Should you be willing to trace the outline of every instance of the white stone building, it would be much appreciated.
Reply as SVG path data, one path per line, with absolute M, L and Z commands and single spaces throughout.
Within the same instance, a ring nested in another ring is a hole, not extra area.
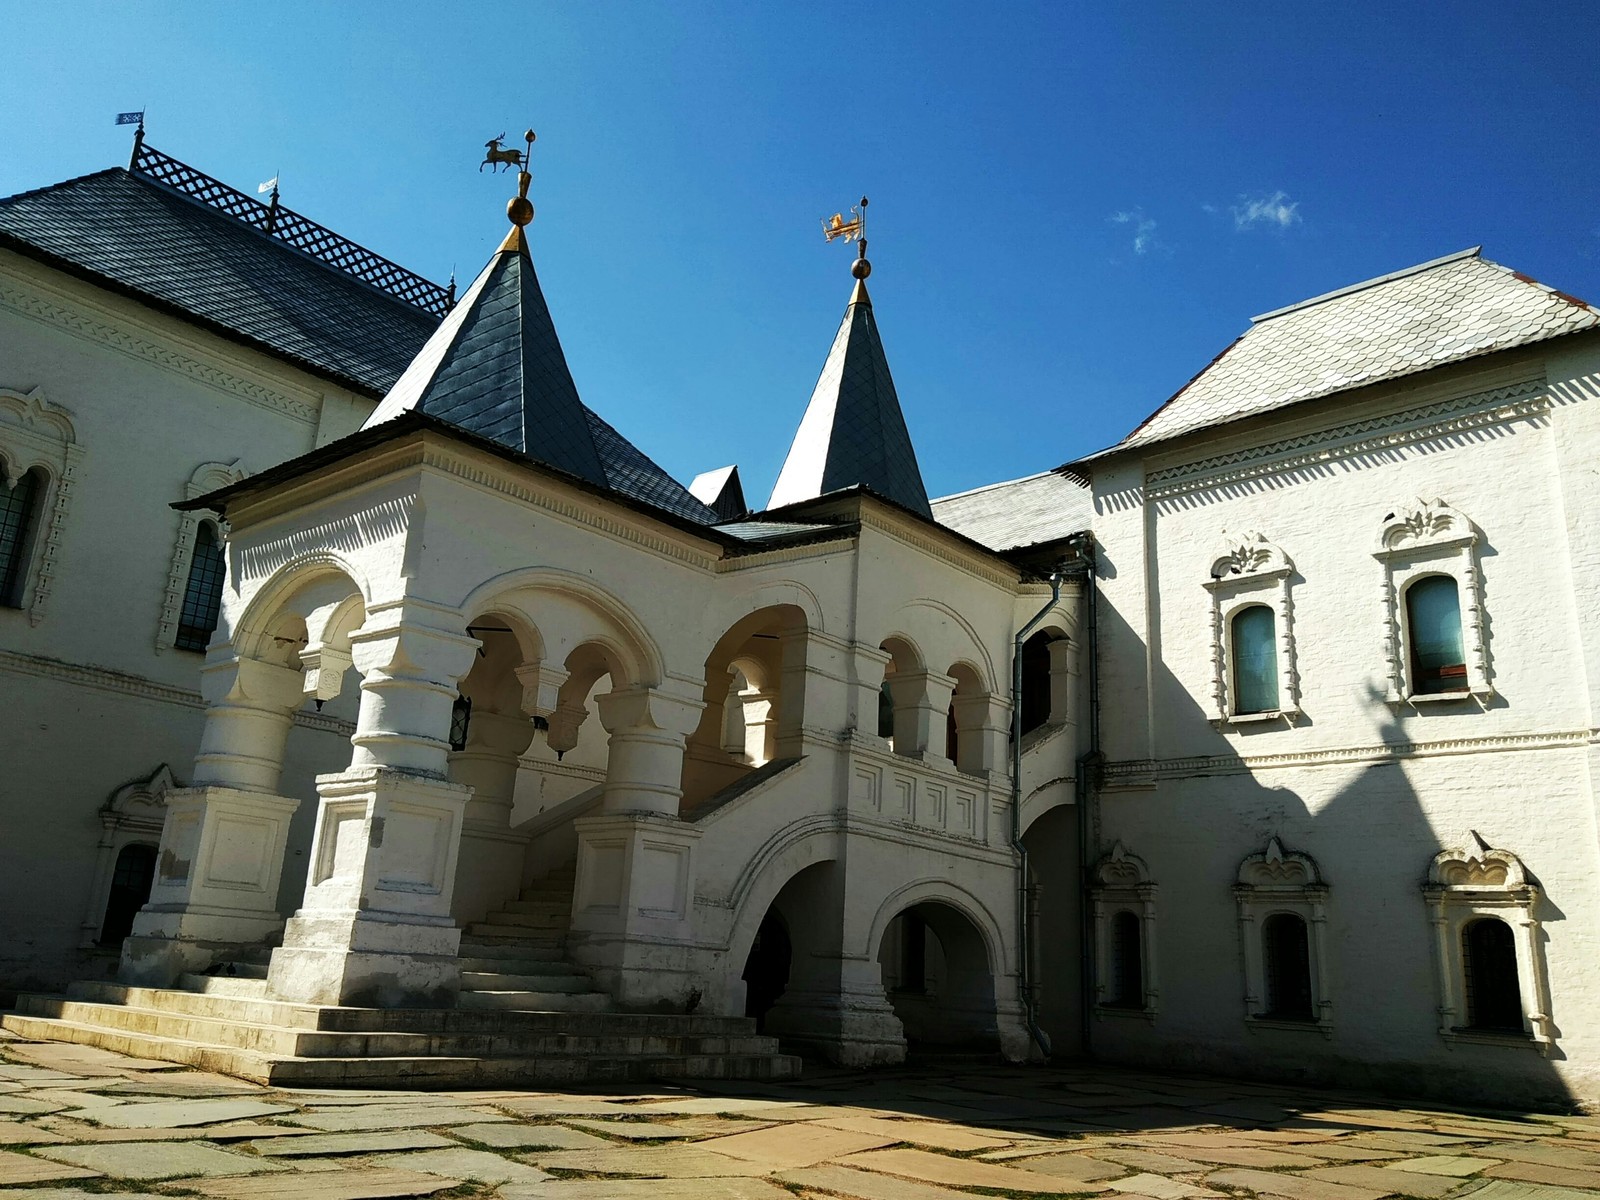
M 14 1027 L 178 1055 L 163 1013 L 209 1030 L 240 1072 L 274 1078 L 441 1078 L 452 1032 L 538 1028 L 681 1037 L 670 1049 L 614 1051 L 627 1070 L 733 1074 L 793 1070 L 745 1025 L 852 1064 L 898 1061 L 909 1045 L 991 1046 L 1013 1059 L 1052 1053 L 1556 1101 L 1597 1098 L 1595 705 L 1600 534 L 1594 522 L 1600 335 L 1593 310 L 1468 253 L 1268 315 L 1122 444 L 1056 471 L 928 502 L 872 315 L 864 245 L 854 292 L 768 508 L 745 514 L 736 470 L 707 473 L 689 493 L 581 402 L 532 268 L 518 201 L 507 241 L 438 327 L 439 291 L 370 255 L 356 270 L 293 248 L 296 217 L 197 184 L 143 146 L 134 166 L 0 203 L 0 458 L 14 479 L 0 638 L 7 703 L 45 727 L 8 747 L 5 903 L 10 986 L 58 988 L 110 961 L 139 880 L 116 874 L 124 845 L 158 846 L 151 894 L 120 953 L 121 984 L 78 982 L 69 998 L 25 997 Z M 219 1005 L 244 1001 L 262 1031 L 302 1004 L 378 1009 L 360 1030 L 396 1040 L 427 1025 L 444 1039 L 386 1051 L 229 1033 Z M 161 271 L 107 256 L 92 218 L 110 201 L 163 238 Z M 463 1079 L 536 1077 L 555 1060 L 526 1047 L 484 1055 Z M 220 593 L 220 623 L 200 663 L 182 604 Z M 204 546 L 226 517 L 225 583 Z

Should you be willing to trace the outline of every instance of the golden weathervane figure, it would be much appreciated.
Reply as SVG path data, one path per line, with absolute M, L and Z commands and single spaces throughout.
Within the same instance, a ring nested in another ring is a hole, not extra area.
M 854 241 L 858 243 L 859 258 L 852 266 L 852 275 L 859 280 L 864 280 L 871 273 L 871 264 L 867 261 L 866 216 L 868 198 L 863 195 L 858 206 L 851 207 L 851 218 L 847 221 L 842 213 L 836 213 L 830 218 L 823 218 L 822 225 L 826 241 L 830 243 L 841 239 L 846 242 Z
M 528 169 L 532 146 L 536 139 L 535 131 L 528 129 L 524 134 L 527 150 L 521 151 L 511 148 L 501 148 L 499 144 L 505 135 L 487 142 L 488 153 L 479 170 L 485 165 L 496 164 L 514 165 L 518 167 L 518 195 L 508 202 L 507 215 L 514 227 L 501 246 L 501 250 L 522 250 L 526 248 L 523 230 L 534 218 L 534 207 L 527 197 L 532 177 Z

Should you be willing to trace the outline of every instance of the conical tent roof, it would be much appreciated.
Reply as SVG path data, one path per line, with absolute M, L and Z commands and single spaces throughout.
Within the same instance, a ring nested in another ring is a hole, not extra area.
M 410 411 L 421 412 L 518 451 L 539 462 L 688 519 L 709 525 L 717 516 L 622 435 L 581 402 L 520 229 L 515 229 L 365 423 L 365 429 Z
M 878 332 L 864 280 L 859 279 L 768 504 L 771 509 L 857 485 L 931 518 L 932 512 Z

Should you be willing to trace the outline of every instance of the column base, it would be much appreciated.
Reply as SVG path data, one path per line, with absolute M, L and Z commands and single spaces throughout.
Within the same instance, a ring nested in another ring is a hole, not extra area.
M 703 1002 L 701 974 L 693 969 L 694 850 L 704 831 L 672 817 L 639 812 L 582 818 L 573 823 L 579 839 L 572 925 L 567 950 L 623 1008 L 691 1012 Z
M 765 1032 L 814 1051 L 836 1066 L 859 1067 L 894 1065 L 905 1062 L 907 1047 L 902 1024 L 880 987 L 874 990 L 786 992 L 768 1012 L 763 1023 Z
M 460 988 L 459 946 L 460 932 L 449 919 L 360 913 L 351 915 L 298 915 L 286 924 L 284 945 L 273 953 L 268 978 L 268 998 L 299 1003 L 382 1008 L 421 1007 L 453 1007 Z

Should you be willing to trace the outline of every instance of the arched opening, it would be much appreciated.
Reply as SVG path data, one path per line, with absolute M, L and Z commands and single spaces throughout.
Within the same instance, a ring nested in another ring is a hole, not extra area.
M 1485 917 L 1469 921 L 1462 929 L 1462 970 L 1468 1028 L 1492 1032 L 1525 1033 L 1518 968 L 1513 932 L 1507 923 L 1496 918 Z
M 879 736 L 886 738 L 892 752 L 909 755 L 918 754 L 924 747 L 920 742 L 929 735 L 918 731 L 925 690 L 926 668 L 918 651 L 907 639 L 890 636 L 879 647 L 890 656 L 880 694 L 879 709 Z
M 99 939 L 102 945 L 118 945 L 130 934 L 135 916 L 149 900 L 153 884 L 158 848 L 146 843 L 131 843 L 122 848 L 115 863 Z
M 1416 580 L 1406 589 L 1405 598 L 1412 693 L 1431 694 L 1463 690 L 1468 686 L 1462 635 L 1458 587 L 1455 578 L 1443 575 L 1429 575 Z
M 48 485 L 48 477 L 41 468 L 34 467 L 12 481 L 5 460 L 0 459 L 0 606 L 18 608 L 23 606 L 28 573 L 27 566 L 32 554 L 42 500 Z
M 945 723 L 944 753 L 959 770 L 969 773 L 978 773 L 984 769 L 984 735 L 989 713 L 990 695 L 976 669 L 965 663 L 958 663 L 950 667 L 949 674 L 955 681 Z
M 1052 713 L 1052 663 L 1051 644 L 1057 636 L 1049 631 L 1040 630 L 1025 640 L 1022 649 L 1022 684 L 1020 694 L 1021 732 L 1025 735 L 1042 726 L 1053 718 L 1060 720 L 1063 716 Z
M 1266 917 L 1262 927 L 1263 974 L 1265 1007 L 1261 1015 L 1270 1019 L 1290 1021 L 1314 1021 L 1310 975 L 1309 945 L 1306 922 L 1296 914 L 1279 912 Z
M 1276 712 L 1279 708 L 1279 678 L 1276 639 L 1276 624 L 1273 610 L 1265 604 L 1252 604 L 1236 611 L 1230 621 L 1230 639 L 1232 663 L 1233 700 L 1232 712 L 1236 715 Z
M 1128 909 L 1113 914 L 1109 924 L 1108 971 L 1110 988 L 1105 1004 L 1110 1007 L 1133 1009 L 1144 1009 L 1145 997 L 1141 917 Z
M 758 1032 L 764 1032 L 768 1013 L 787 988 L 791 972 L 793 949 L 787 926 L 781 914 L 773 908 L 766 914 L 759 927 L 741 975 L 746 987 L 745 1016 L 756 1019 Z
M 994 983 L 987 945 L 981 931 L 957 907 L 938 901 L 926 901 L 903 909 L 888 924 L 877 952 L 888 998 L 904 1028 L 908 1048 L 913 1052 L 922 1047 L 956 1047 L 989 1051 L 998 1047 Z
M 177 648 L 205 652 L 218 623 L 225 579 L 225 556 L 217 526 L 212 521 L 201 521 L 197 527 L 174 643 Z
M 803 610 L 793 605 L 773 605 L 751 613 L 732 626 L 718 641 L 705 663 L 705 709 L 686 745 L 682 784 L 685 810 L 692 809 L 762 767 L 798 753 L 797 739 L 802 723 L 806 620 Z

